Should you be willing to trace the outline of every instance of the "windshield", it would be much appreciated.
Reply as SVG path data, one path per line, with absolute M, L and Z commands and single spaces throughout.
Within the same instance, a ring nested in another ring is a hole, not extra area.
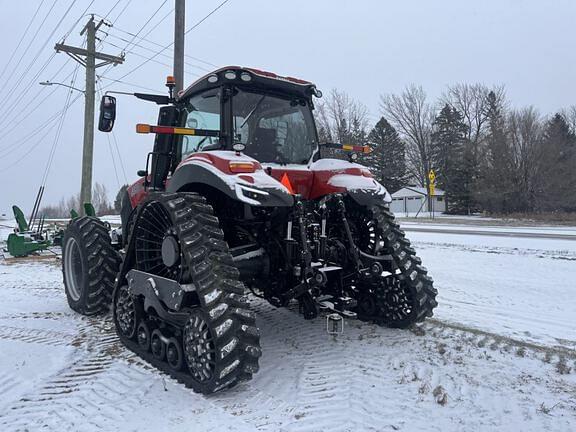
M 246 146 L 245 153 L 261 162 L 273 162 L 285 164 L 303 164 L 308 163 L 317 144 L 315 130 L 311 111 L 307 101 L 303 99 L 291 98 L 286 98 L 265 93 L 250 92 L 239 89 L 233 100 L 233 106 L 235 141 L 244 143 Z

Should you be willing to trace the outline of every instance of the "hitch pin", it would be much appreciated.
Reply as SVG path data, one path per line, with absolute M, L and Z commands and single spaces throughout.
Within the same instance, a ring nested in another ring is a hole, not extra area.
M 341 334 L 343 334 L 344 330 L 344 319 L 340 314 L 336 313 L 332 313 L 327 316 L 327 334 L 334 336 Z

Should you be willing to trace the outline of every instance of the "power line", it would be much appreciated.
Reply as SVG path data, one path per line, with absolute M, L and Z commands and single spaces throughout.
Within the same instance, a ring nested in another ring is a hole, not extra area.
M 109 16 L 122 0 L 117 0 L 117 1 L 114 5 L 103 18 L 104 20 Z
M 41 144 L 43 139 L 48 135 L 49 131 L 53 129 L 56 124 L 55 122 L 42 137 L 42 138 L 33 144 L 28 151 L 24 154 L 18 159 L 12 163 L 0 169 L 0 171 L 5 171 L 17 165 L 23 160 L 34 150 Z M 73 105 L 80 97 L 80 95 L 75 98 L 65 107 L 53 116 L 46 122 L 42 125 L 45 125 L 53 121 L 66 109 Z M 19 142 L 21 142 L 45 130 L 43 126 L 36 129 L 34 133 L 32 133 L 25 137 Z
M 91 1 L 88 5 L 80 15 L 77 20 L 76 20 L 68 31 L 62 38 L 61 40 L 63 41 L 69 36 L 76 26 L 85 15 L 86 17 L 86 13 L 90 7 L 91 7 L 95 0 L 91 0 Z
M 102 79 L 114 82 L 131 86 L 131 87 L 140 88 L 144 90 L 155 92 L 161 92 L 160 90 L 147 87 L 139 85 L 129 82 L 115 79 L 106 77 L 101 75 L 97 75 L 98 80 L 102 80 Z
M 128 182 L 124 164 L 123 159 L 120 153 L 117 141 L 113 129 L 112 131 L 112 135 L 117 154 L 118 154 L 118 158 L 125 180 L 125 184 L 128 184 Z M 120 186 L 119 177 L 116 171 L 116 165 L 114 161 L 114 156 L 109 136 L 110 135 L 106 134 L 108 141 L 112 159 L 113 161 L 114 168 L 118 182 L 118 186 Z M 97 83 L 99 93 L 101 98 L 103 93 L 102 87 L 100 83 Z
M 6 139 L 11 133 L 15 131 L 20 124 L 28 120 L 29 116 L 39 109 L 45 101 L 49 99 L 60 88 L 56 87 L 41 100 L 37 101 L 41 93 L 46 91 L 46 87 L 42 87 L 34 96 L 34 103 L 30 104 L 24 97 L 36 86 L 28 85 L 23 93 L 19 94 L 18 102 L 14 105 L 7 105 L 6 114 L 10 111 L 10 116 L 0 115 L 0 125 L 5 124 L 10 124 L 10 129 L 0 136 L 0 141 Z M 85 14 L 88 9 L 95 1 L 91 1 L 64 37 L 65 39 L 69 35 L 80 20 Z M 66 65 L 70 62 L 70 58 L 67 58 L 63 65 L 48 79 L 53 82 Z M 3 148 L 0 148 L 0 153 L 4 152 L 18 146 L 18 142 L 14 142 Z M 123 13 L 132 0 L 128 0 L 125 6 L 116 17 L 117 20 Z M 75 71 L 72 71 L 59 81 L 67 81 Z M 36 75 L 32 81 L 35 81 L 38 77 L 46 68 L 46 64 Z M 114 6 L 108 11 L 107 16 L 111 13 L 121 0 L 118 0 Z M 15 108 L 20 106 L 21 104 L 23 108 L 16 112 Z M 26 117 L 20 116 L 26 111 Z M 15 124 L 12 119 L 19 119 Z M 34 107 L 30 110 L 30 105 Z
M 129 53 L 138 57 L 143 58 L 147 58 L 146 55 L 141 54 L 132 50 L 124 50 L 124 52 Z M 154 59 L 150 61 L 165 66 L 171 69 L 172 65 L 165 63 L 155 59 Z M 121 47 L 115 44 L 108 41 L 106 43 L 112 46 L 117 48 L 122 49 Z M 191 72 L 186 72 L 186 73 L 197 77 L 201 75 Z
M 39 102 L 37 100 L 42 93 L 47 90 L 47 86 L 42 86 L 40 90 L 34 95 L 34 106 L 30 111 L 30 105 L 29 101 L 25 101 L 24 96 L 34 87 L 30 86 L 20 95 L 19 103 L 9 107 L 11 116 L 0 115 L 0 127 L 5 124 L 9 123 L 12 128 L 4 132 L 0 137 L 0 142 L 17 126 L 24 121 L 28 121 L 28 117 L 39 108 L 46 99 L 57 91 L 58 87 L 53 88 L 49 95 Z M 53 82 L 57 76 L 70 61 L 69 57 L 62 65 L 47 81 Z M 71 72 L 61 79 L 64 81 L 70 78 L 73 72 L 72 70 Z M 15 108 L 21 104 L 23 104 L 22 109 L 16 112 Z M 20 120 L 15 123 L 12 120 L 19 118 Z M 26 116 L 22 117 L 21 116 L 26 110 Z
M 212 67 L 218 67 L 215 64 L 199 58 L 186 54 L 185 53 L 185 57 L 205 64 Z M 145 37 L 139 36 L 138 38 L 142 41 L 146 42 L 159 47 L 163 47 L 163 45 L 159 43 L 146 38 Z M 114 25 L 113 30 L 119 31 L 128 35 L 134 36 L 134 34 L 125 30 L 122 29 Z
M 53 9 L 58 1 L 59 0 L 54 0 L 51 6 L 46 15 L 40 24 L 37 28 L 32 38 L 24 50 L 12 72 L 10 75 L 10 79 L 12 77 L 23 59 L 27 53 L 50 14 Z M 7 83 L 12 81 L 8 78 L 4 83 L 0 89 L 0 95 L 6 87 Z
M 118 79 L 123 79 L 154 59 L 154 57 L 160 54 L 172 46 L 175 42 L 172 42 L 153 54 L 153 55 L 149 57 L 143 62 L 138 65 L 125 74 Z M 196 28 L 231 0 L 224 0 L 215 8 L 185 32 L 185 36 L 186 35 Z M 103 87 L 105 88 L 109 86 Z
M 26 36 L 29 30 L 39 11 L 43 5 L 45 1 L 46 0 L 42 0 L 28 24 L 16 47 L 14 49 L 9 59 L 4 66 L 3 70 L 0 74 L 0 80 L 1 80 L 8 66 L 11 62 L 14 57 L 14 56 L 20 47 Z
M 120 188 L 120 183 L 116 162 L 115 157 L 113 153 L 112 146 L 110 138 L 108 134 L 106 134 L 107 141 L 108 143 L 108 147 L 110 154 L 117 184 L 117 187 Z M 98 88 L 100 87 L 97 82 L 97 86 L 98 90 L 97 91 L 100 98 L 102 98 L 102 91 Z
M 123 49 L 124 52 L 129 46 L 132 42 L 148 24 L 158 13 L 167 1 L 165 0 L 160 6 L 148 19 L 140 28 L 127 45 Z M 174 9 L 173 9 L 167 14 L 147 32 L 146 36 L 168 17 Z M 102 75 L 104 75 L 112 68 L 109 66 L 103 71 Z
M 126 185 L 127 183 L 128 185 L 128 181 L 123 160 L 119 151 L 119 147 L 118 144 L 114 131 L 112 131 L 112 136 L 114 143 L 114 145 L 118 154 L 120 163 L 123 173 Z
M 125 11 L 128 7 L 132 1 L 133 0 L 128 0 L 128 1 L 124 7 L 114 19 L 112 22 L 115 23 L 119 18 Z M 111 12 L 110 10 L 109 13 L 104 17 L 102 18 L 106 19 Z
M 68 8 L 58 22 L 50 34 L 46 39 L 46 40 L 37 53 L 34 57 L 32 62 L 28 66 L 20 77 L 18 81 L 7 96 L 5 98 L 6 100 L 10 98 L 11 95 L 15 92 L 19 85 L 38 59 L 45 47 L 50 41 L 52 37 L 55 33 L 65 18 L 66 17 L 77 0 L 73 0 Z M 52 55 L 51 59 L 54 57 Z
M 69 104 L 73 90 L 69 88 L 69 90 L 65 104 L 65 107 L 62 113 L 52 147 L 50 151 L 44 173 L 41 184 L 41 186 L 45 186 L 47 182 L 48 177 L 54 158 L 59 141 L 60 137 L 62 131 L 65 118 L 68 110 Z M 70 85 L 73 87 L 78 73 L 79 65 L 76 65 Z
M 189 62 L 185 62 L 186 65 L 199 69 L 205 72 L 209 72 L 212 70 Z M 152 49 L 136 43 L 132 41 L 132 45 L 140 48 L 150 52 Z M 107 35 L 113 38 L 121 40 L 125 42 L 128 42 L 128 40 L 108 32 Z M 167 54 L 159 54 L 167 58 L 171 58 L 173 57 Z M 107 43 L 112 44 L 111 42 L 107 42 Z M 130 53 L 132 52 L 130 51 L 126 51 Z
M 47 120 L 31 132 L 13 143 L 12 146 L 9 147 L 0 152 L 0 157 L 4 158 L 8 155 L 21 148 L 19 145 L 20 144 L 28 140 L 43 130 L 45 130 L 46 126 L 56 119 L 62 114 L 62 108 L 47 119 Z

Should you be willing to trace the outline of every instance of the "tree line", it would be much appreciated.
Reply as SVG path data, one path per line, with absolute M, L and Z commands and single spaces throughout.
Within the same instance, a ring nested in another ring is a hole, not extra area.
M 547 116 L 542 115 L 533 107 L 512 109 L 502 86 L 489 87 L 481 84 L 458 84 L 448 87 L 436 103 L 429 101 L 422 87 L 411 85 L 398 94 L 387 94 L 380 97 L 380 117 L 374 125 L 370 125 L 368 108 L 342 91 L 334 90 L 317 105 L 316 114 L 320 141 L 351 143 L 372 146 L 373 152 L 362 157 L 362 162 L 370 167 L 379 181 L 393 192 L 407 185 L 429 186 L 428 172 L 434 168 L 437 187 L 444 190 L 449 212 L 455 214 L 469 214 L 473 212 L 485 212 L 497 214 L 555 212 L 576 212 L 576 105 Z
M 113 205 L 109 202 L 107 188 L 102 183 L 95 183 L 93 187 L 92 196 L 92 203 L 98 216 L 117 214 L 120 212 L 121 200 L 120 190 L 117 197 Z M 79 193 L 66 199 L 62 197 L 58 204 L 43 206 L 39 212 L 39 215 L 48 218 L 69 218 L 72 210 L 76 210 L 80 215 L 80 195 Z M 127 186 L 122 186 L 121 191 L 123 192 Z

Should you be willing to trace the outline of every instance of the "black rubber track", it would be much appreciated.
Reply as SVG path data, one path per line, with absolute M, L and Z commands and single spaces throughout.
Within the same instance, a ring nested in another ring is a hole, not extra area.
M 110 308 L 112 293 L 120 264 L 120 257 L 112 245 L 107 226 L 100 220 L 94 217 L 86 216 L 71 220 L 64 234 L 62 250 L 62 267 L 65 290 L 70 307 L 77 312 L 84 315 L 94 315 L 108 312 Z M 69 277 L 73 276 L 66 272 L 74 269 L 66 269 L 66 258 L 69 251 L 67 249 L 68 241 L 72 236 L 79 248 L 79 257 L 81 262 L 82 274 L 75 275 L 80 291 L 80 296 L 78 300 L 73 299 L 69 291 Z
M 128 348 L 153 365 L 196 392 L 206 394 L 232 387 L 241 382 L 249 380 L 258 370 L 258 360 L 261 355 L 259 331 L 255 324 L 255 315 L 248 308 L 244 285 L 238 280 L 239 272 L 234 264 L 217 217 L 213 213 L 213 209 L 200 194 L 193 193 L 178 193 L 174 194 L 159 194 L 142 206 L 146 206 L 153 202 L 161 204 L 168 212 L 180 244 L 182 270 L 179 283 L 193 283 L 197 290 L 199 305 L 189 305 L 189 307 L 199 307 L 205 314 L 214 342 L 216 363 L 213 378 L 205 382 L 199 382 L 193 378 L 186 366 L 181 372 L 171 369 L 166 361 L 160 361 L 152 356 L 151 352 L 142 350 L 135 340 L 126 338 L 118 331 L 119 337 Z M 137 227 L 140 217 L 146 217 L 146 212 L 144 207 L 138 214 L 135 223 Z M 167 326 L 163 329 L 169 332 L 171 327 Z M 219 327 L 224 330 L 220 332 L 215 331 Z M 134 244 L 133 238 L 128 243 Z
M 399 277 L 402 287 L 410 296 L 412 300 L 412 310 L 406 317 L 400 320 L 387 320 L 381 315 L 368 317 L 359 316 L 360 319 L 395 328 L 406 328 L 429 317 L 433 317 L 433 310 L 438 304 L 436 300 L 437 291 L 433 284 L 433 280 L 427 273 L 427 269 L 421 265 L 422 261 L 416 254 L 405 234 L 396 222 L 393 214 L 384 204 L 375 204 L 371 210 L 371 218 L 376 222 L 376 231 L 379 238 L 384 241 L 384 253 L 392 256 L 395 264 L 401 273 Z

